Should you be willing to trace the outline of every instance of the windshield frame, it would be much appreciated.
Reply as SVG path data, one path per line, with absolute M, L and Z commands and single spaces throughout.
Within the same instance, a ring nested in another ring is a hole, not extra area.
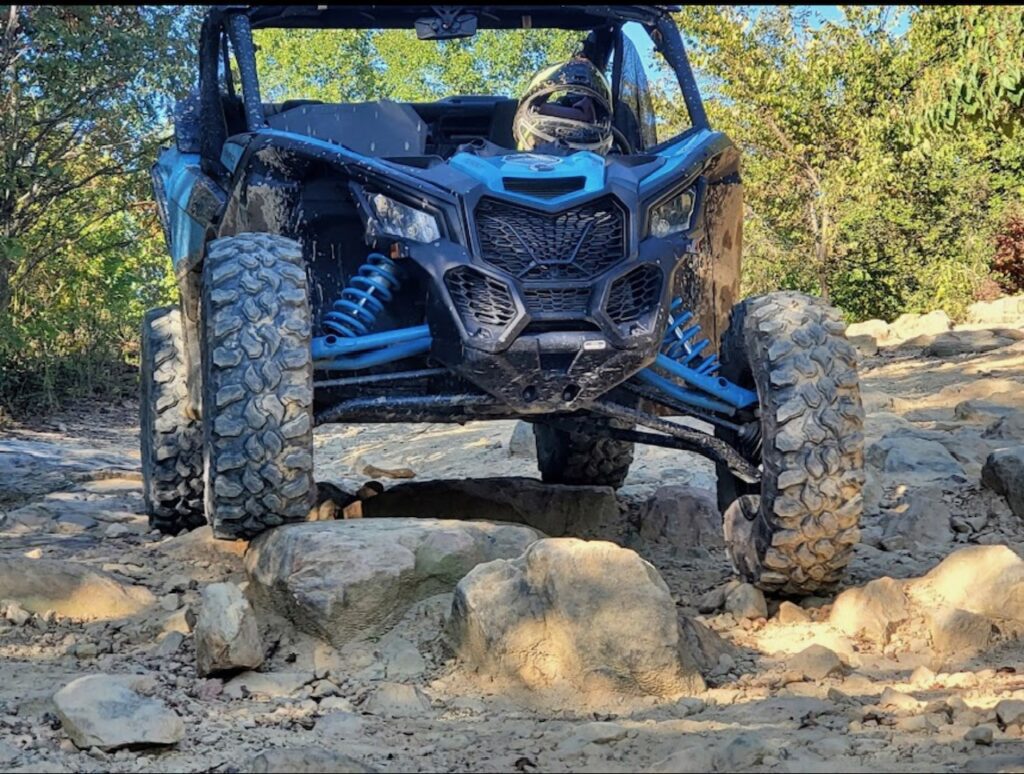
M 219 64 L 226 56 L 226 48 L 229 44 L 238 66 L 241 94 L 247 128 L 252 133 L 268 127 L 259 84 L 252 30 L 268 28 L 310 28 L 329 29 L 412 28 L 416 17 L 433 13 L 429 6 L 337 6 L 324 9 L 313 6 L 225 6 L 209 11 L 203 21 L 200 43 L 200 109 L 203 128 L 201 154 L 206 166 L 218 171 L 220 150 L 226 138 L 220 94 L 223 89 L 233 94 L 234 84 L 221 77 Z M 691 128 L 710 128 L 698 87 L 687 57 L 682 37 L 666 6 L 462 6 L 462 12 L 477 14 L 479 29 L 555 28 L 590 32 L 588 41 L 624 34 L 621 28 L 627 21 L 639 22 L 676 77 L 688 112 Z

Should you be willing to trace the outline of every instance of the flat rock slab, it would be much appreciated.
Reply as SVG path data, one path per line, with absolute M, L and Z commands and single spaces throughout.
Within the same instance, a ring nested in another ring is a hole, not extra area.
M 367 518 L 288 525 L 269 531 L 252 542 L 244 560 L 250 583 L 249 592 L 259 605 L 266 605 L 294 623 L 301 630 L 340 645 L 359 636 L 377 636 L 389 630 L 414 603 L 433 595 L 449 592 L 476 565 L 497 559 L 516 557 L 541 536 L 534 530 L 523 525 L 408 518 L 378 519 Z
M 177 743 L 184 737 L 184 725 L 180 718 L 160 701 L 142 696 L 129 686 L 130 678 L 98 674 L 76 679 L 57 692 L 52 699 L 64 730 L 79 748 L 97 747 L 103 750 L 150 745 L 169 745 Z
M 338 752 L 319 747 L 304 747 L 269 749 L 256 756 L 244 770 L 259 774 L 267 774 L 271 772 L 279 774 L 371 774 L 376 770 L 355 759 Z
M 1 557 L 0 562 L 0 599 L 12 599 L 28 610 L 39 614 L 51 609 L 59 615 L 80 620 L 106 620 L 130 616 L 153 604 L 155 600 L 149 589 L 124 583 L 108 573 L 69 562 L 19 557 Z
M 618 507 L 613 488 L 601 486 L 576 486 L 547 484 L 535 479 L 515 477 L 412 482 L 399 484 L 362 503 L 364 517 L 415 517 L 449 519 L 482 519 L 526 524 L 552 536 L 572 534 L 584 527 L 610 523 L 618 517 Z
M 12 438 L 0 440 L 0 504 L 52 492 L 94 475 L 98 475 L 112 471 L 131 472 L 137 468 L 138 461 L 119 454 L 68 441 L 60 443 Z
M 951 331 L 928 337 L 930 339 L 925 345 L 923 354 L 927 357 L 951 357 L 959 355 L 986 352 L 1006 346 L 1021 339 L 1024 335 L 1019 331 L 1011 329 L 1002 330 L 977 330 Z

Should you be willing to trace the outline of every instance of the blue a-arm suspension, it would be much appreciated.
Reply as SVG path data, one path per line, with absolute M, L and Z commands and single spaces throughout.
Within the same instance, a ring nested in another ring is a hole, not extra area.
M 690 324 L 694 315 L 685 309 L 681 299 L 675 298 L 671 308 L 671 318 L 664 337 L 661 352 L 652 366 L 640 372 L 636 378 L 682 403 L 731 415 L 738 409 L 755 405 L 758 399 L 756 393 L 733 383 L 717 374 L 719 363 L 716 355 L 701 356 L 709 341 L 700 336 L 701 328 L 697 323 Z M 684 382 L 679 384 L 664 374 Z
M 324 327 L 329 333 L 312 340 L 312 357 L 316 368 L 324 370 L 359 370 L 425 354 L 431 349 L 431 338 L 428 326 L 424 325 L 375 333 L 370 332 L 399 284 L 397 263 L 380 253 L 372 253 L 324 318 Z M 680 403 L 729 415 L 757 403 L 757 394 L 716 375 L 719 364 L 716 355 L 701 355 L 710 342 L 700 336 L 700 326 L 691 322 L 694 316 L 684 309 L 680 299 L 674 299 L 671 310 L 672 316 L 663 340 L 662 349 L 653 365 L 637 374 L 635 378 Z

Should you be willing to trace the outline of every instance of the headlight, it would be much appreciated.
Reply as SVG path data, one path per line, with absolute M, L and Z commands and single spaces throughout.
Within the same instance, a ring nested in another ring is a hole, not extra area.
M 661 238 L 688 230 L 690 226 L 694 204 L 694 196 L 692 191 L 686 190 L 667 199 L 651 208 L 649 226 L 649 235 Z
M 380 232 L 392 236 L 405 238 L 419 242 L 428 243 L 436 241 L 441 237 L 438 221 L 433 215 L 402 203 L 381 194 L 375 194 L 368 197 Z

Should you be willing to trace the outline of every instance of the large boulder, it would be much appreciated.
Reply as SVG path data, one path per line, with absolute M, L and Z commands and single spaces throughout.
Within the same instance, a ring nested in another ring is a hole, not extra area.
M 866 455 L 867 462 L 894 478 L 905 478 L 916 483 L 927 481 L 949 480 L 966 481 L 965 471 L 944 445 L 934 440 L 929 440 L 912 435 L 894 434 L 882 438 L 868 447 Z
M 1010 547 L 999 545 L 980 545 L 963 548 L 951 554 L 924 576 L 908 582 L 906 591 L 922 609 L 934 609 L 949 607 L 992 618 L 1024 621 L 1024 562 Z
M 889 325 L 892 338 L 903 340 L 912 339 L 919 336 L 939 334 L 952 329 L 952 322 L 944 311 L 938 310 L 926 314 L 908 313 L 902 314 Z
M 659 488 L 639 509 L 641 536 L 647 539 L 665 539 L 679 549 L 695 546 L 720 546 L 722 542 L 722 521 L 713 491 L 682 485 L 670 485 Z
M 985 324 L 1016 324 L 1024 327 L 1024 295 L 1018 295 L 987 301 L 975 302 L 968 307 L 967 314 L 967 322 Z
M 405 482 L 394 486 L 362 504 L 364 517 L 409 517 L 468 520 L 481 519 L 525 524 L 551 536 L 575 534 L 583 528 L 612 523 L 618 518 L 618 505 L 613 488 L 604 486 L 575 486 L 546 484 L 536 479 L 509 477 Z
M 982 483 L 1005 498 L 1013 513 L 1019 518 L 1024 519 L 1024 444 L 993 451 L 988 457 L 982 470 Z
M 1024 443 L 1024 410 L 1013 410 L 990 423 L 982 433 L 982 438 Z
M 704 685 L 692 654 L 687 652 L 671 593 L 655 568 L 632 551 L 608 542 L 562 538 L 537 541 L 520 558 L 494 561 L 474 568 L 456 587 L 449 628 L 450 638 L 460 660 L 493 678 L 556 696 L 566 694 L 581 698 L 623 694 L 674 697 L 702 690 Z
M 461 578 L 479 563 L 520 555 L 540 535 L 529 527 L 511 524 L 408 518 L 379 519 L 367 518 L 288 525 L 267 532 L 252 542 L 244 560 L 250 582 L 249 593 L 257 602 L 268 606 L 306 632 L 340 645 L 360 635 L 373 636 L 385 633 L 414 603 L 433 595 L 452 591 Z
M 851 324 L 846 327 L 846 335 L 849 340 L 860 336 L 867 336 L 872 338 L 878 342 L 883 342 L 889 339 L 891 335 L 890 325 L 885 321 L 878 319 L 872 319 L 861 322 Z
M 97 674 L 78 678 L 59 690 L 52 699 L 63 728 L 74 743 L 81 748 L 97 747 L 104 750 L 151 745 L 172 745 L 184 738 L 184 725 L 177 715 L 158 700 L 143 696 L 131 688 L 128 678 L 113 675 Z
M 893 510 L 887 511 L 883 525 L 882 541 L 888 550 L 896 550 L 915 547 L 924 548 L 943 546 L 953 541 L 953 533 L 951 523 L 952 516 L 949 506 L 943 501 L 941 491 L 932 488 L 914 490 L 906 502 Z
M 232 583 L 213 583 L 203 589 L 194 631 L 198 673 L 203 676 L 241 669 L 254 669 L 263 663 L 264 651 L 254 611 L 240 589 Z
M 855 349 L 861 358 L 872 357 L 877 356 L 879 348 L 877 340 L 873 337 L 869 335 L 848 336 L 847 340 Z
M 147 588 L 124 583 L 108 573 L 70 562 L 27 558 L 19 556 L 0 557 L 0 598 L 16 601 L 27 610 L 37 613 L 52 610 L 59 615 L 80 620 L 104 620 L 128 617 L 155 603 L 154 595 Z

